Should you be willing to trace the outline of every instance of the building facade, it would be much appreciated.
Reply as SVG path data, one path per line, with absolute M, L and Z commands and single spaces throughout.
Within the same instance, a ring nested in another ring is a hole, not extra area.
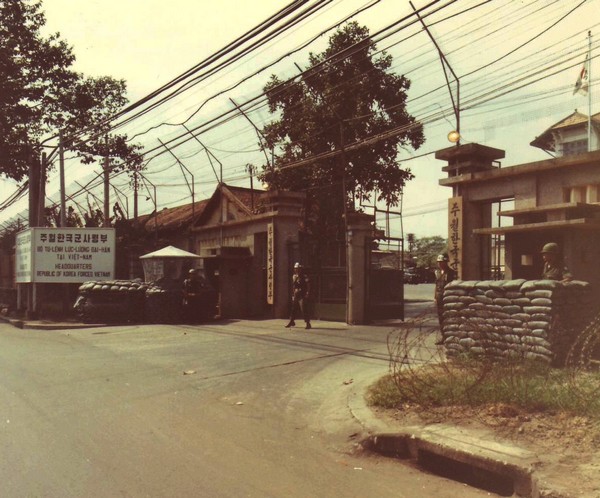
M 500 167 L 505 151 L 477 144 L 466 144 L 441 150 L 436 153 L 436 158 L 447 162 L 443 169 L 449 175 L 439 183 L 452 189 L 452 196 L 449 202 L 449 233 L 451 260 L 462 280 L 506 279 L 540 279 L 542 270 L 541 247 L 548 242 L 556 242 L 561 247 L 566 263 L 576 279 L 588 281 L 596 288 L 600 287 L 600 265 L 596 264 L 600 253 L 600 153 L 598 146 L 597 115 L 593 117 L 592 145 L 597 149 L 587 153 L 587 116 L 575 113 L 550 128 L 531 143 L 557 155 L 550 159 L 508 167 Z

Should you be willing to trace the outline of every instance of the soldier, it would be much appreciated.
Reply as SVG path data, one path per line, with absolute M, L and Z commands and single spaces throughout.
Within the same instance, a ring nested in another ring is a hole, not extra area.
M 198 279 L 196 269 L 190 269 L 188 273 L 188 278 L 183 281 L 183 298 L 184 316 L 187 321 L 192 323 L 196 322 L 198 317 L 200 304 L 199 300 L 201 283 Z
M 295 315 L 298 309 L 302 312 L 304 320 L 306 324 L 305 329 L 311 329 L 309 309 L 310 289 L 310 282 L 308 277 L 304 272 L 304 270 L 301 264 L 297 262 L 294 266 L 294 274 L 292 280 L 292 308 L 289 322 L 284 327 L 289 328 L 295 326 Z
M 436 279 L 435 284 L 435 290 L 434 299 L 436 304 L 439 324 L 441 333 L 443 326 L 443 300 L 444 288 L 448 283 L 457 278 L 456 272 L 448 265 L 449 258 L 447 254 L 440 254 L 437 258 L 438 268 L 435 272 Z M 443 339 L 435 343 L 439 345 L 443 343 Z
M 573 276 L 565 265 L 558 245 L 552 241 L 544 245 L 541 252 L 544 262 L 542 277 L 544 279 L 555 280 L 565 282 L 573 280 Z

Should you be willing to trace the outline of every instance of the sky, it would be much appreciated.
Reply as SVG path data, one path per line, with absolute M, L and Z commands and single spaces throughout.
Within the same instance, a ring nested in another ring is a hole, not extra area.
M 549 158 L 547 154 L 528 145 L 537 135 L 576 109 L 587 114 L 587 99 L 571 92 L 587 50 L 587 30 L 592 30 L 594 50 L 597 44 L 599 0 L 459 0 L 454 2 L 447 0 L 424 12 L 430 31 L 460 80 L 461 122 L 462 143 L 477 142 L 507 151 L 502 167 Z M 238 1 L 164 0 L 44 0 L 48 33 L 57 32 L 72 46 L 76 57 L 75 69 L 90 77 L 107 75 L 127 81 L 129 101 L 135 102 L 219 50 L 286 5 L 280 0 Z M 323 51 L 331 32 L 326 29 L 350 14 L 374 34 L 413 11 L 406 0 L 331 0 L 319 12 L 259 50 L 199 82 L 171 101 L 119 128 L 149 151 L 182 134 L 182 121 L 190 128 L 200 127 L 234 107 L 257 96 L 272 73 L 283 79 L 294 75 L 307 64 L 309 51 Z M 449 92 L 445 85 L 443 68 L 432 41 L 419 24 L 398 23 L 395 35 L 385 30 L 376 45 L 394 57 L 393 70 L 412 79 L 407 110 L 424 122 L 426 142 L 418 151 L 402 150 L 398 157 L 404 167 L 410 167 L 415 177 L 405 188 L 401 207 L 396 207 L 389 223 L 390 235 L 446 236 L 446 207 L 450 189 L 438 186 L 444 163 L 433 158 L 433 152 L 453 145 L 445 138 L 456 126 Z M 249 187 L 246 164 L 264 164 L 255 130 L 245 117 L 239 116 L 201 134 L 202 143 L 212 155 L 193 139 L 173 150 L 193 176 L 196 199 L 211 196 L 222 168 L 224 182 Z M 146 193 L 141 200 L 141 212 L 191 202 L 188 182 L 193 179 L 165 152 L 148 163 Z M 67 194 L 79 191 L 96 173 L 71 158 L 67 158 Z M 115 177 L 112 198 L 131 210 L 131 192 L 127 177 Z M 258 106 L 246 113 L 259 128 L 271 120 L 267 108 Z M 47 191 L 56 201 L 57 179 L 54 173 Z M 9 195 L 15 188 L 14 183 L 2 182 L 0 192 Z M 23 209 L 22 205 L 1 214 L 2 221 Z M 79 196 L 76 201 L 85 206 L 94 197 Z M 317 39 L 306 48 L 294 51 L 313 37 Z M 250 78 L 251 73 L 271 64 L 269 68 Z M 417 9 L 429 2 L 412 0 Z M 380 214 L 378 224 L 389 225 Z M 592 112 L 598 112 L 593 98 Z

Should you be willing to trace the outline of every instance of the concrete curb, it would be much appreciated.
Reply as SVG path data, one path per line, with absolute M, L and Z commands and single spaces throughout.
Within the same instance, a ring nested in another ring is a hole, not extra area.
M 540 460 L 534 453 L 516 446 L 497 442 L 476 432 L 441 424 L 424 427 L 394 427 L 376 416 L 366 402 L 365 398 L 366 390 L 378 377 L 373 377 L 354 384 L 353 389 L 348 396 L 348 407 L 351 413 L 363 428 L 364 437 L 358 442 L 364 450 L 374 452 L 384 456 L 405 460 L 410 460 L 426 470 L 460 482 L 505 496 L 516 496 L 530 498 L 574 498 L 574 496 L 556 490 L 534 471 Z
M 28 321 L 24 319 L 11 318 L 3 316 L 0 316 L 0 321 L 7 323 L 21 329 L 38 330 L 49 330 L 47 331 L 58 330 L 81 329 L 106 327 L 111 325 L 105 324 L 92 324 L 64 322 L 54 322 L 36 321 L 34 320 Z

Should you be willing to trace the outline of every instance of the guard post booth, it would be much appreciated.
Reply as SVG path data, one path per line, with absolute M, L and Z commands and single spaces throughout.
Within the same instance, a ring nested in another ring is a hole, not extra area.
M 147 322 L 154 323 L 179 323 L 184 317 L 183 298 L 182 293 L 184 281 L 190 269 L 195 267 L 195 263 L 199 260 L 199 256 L 172 246 L 168 246 L 156 251 L 152 252 L 140 257 L 144 271 L 145 281 L 152 284 L 146 292 L 145 307 L 144 315 Z
M 196 254 L 188 252 L 173 246 L 168 246 L 158 250 L 144 255 L 140 257 L 143 266 L 145 282 L 149 283 L 162 282 L 166 288 L 176 286 L 180 289 L 184 279 L 185 279 L 189 270 L 195 267 L 195 263 L 201 258 Z

